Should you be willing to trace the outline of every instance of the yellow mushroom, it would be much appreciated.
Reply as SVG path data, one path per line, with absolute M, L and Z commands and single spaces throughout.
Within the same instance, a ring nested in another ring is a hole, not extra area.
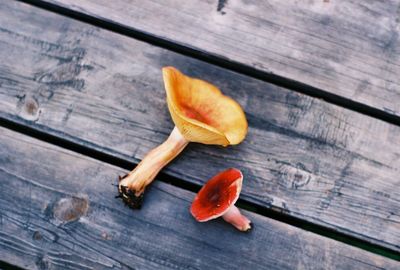
M 206 144 L 227 146 L 240 143 L 246 137 L 248 124 L 244 113 L 239 104 L 233 99 L 222 94 L 218 88 L 207 82 L 186 76 L 174 67 L 164 67 L 162 71 L 167 98 L 168 107 L 175 126 L 167 140 L 159 146 L 150 151 L 138 165 L 134 170 L 120 179 L 118 188 L 120 196 L 126 204 L 132 208 L 140 208 L 142 202 L 145 189 L 154 179 L 160 170 L 178 155 L 185 147 L 190 142 L 194 142 Z

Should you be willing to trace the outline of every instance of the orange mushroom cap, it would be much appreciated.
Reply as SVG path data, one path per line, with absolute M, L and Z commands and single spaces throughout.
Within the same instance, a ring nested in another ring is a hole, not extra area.
M 191 207 L 191 213 L 196 220 L 200 222 L 208 221 L 219 217 L 225 214 L 237 201 L 242 187 L 243 176 L 240 170 L 234 168 L 230 168 L 216 175 L 209 180 L 196 195 Z
M 183 74 L 174 67 L 163 67 L 163 76 L 167 97 L 168 108 L 175 124 L 186 140 L 193 142 L 199 142 L 205 144 L 213 144 L 226 146 L 240 143 L 245 137 L 247 133 L 248 124 L 242 108 L 236 101 L 229 97 L 222 94 L 218 88 L 211 84 L 202 80 L 189 77 Z

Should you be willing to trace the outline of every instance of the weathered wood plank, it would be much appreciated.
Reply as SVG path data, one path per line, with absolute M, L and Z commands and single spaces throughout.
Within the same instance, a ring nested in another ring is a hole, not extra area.
M 396 0 L 374 1 L 343 0 L 339 1 L 283 1 L 277 0 L 261 1 L 253 0 L 193 1 L 175 0 L 161 1 L 119 0 L 114 1 L 100 0 L 42 0 L 61 6 L 140 31 L 233 61 L 242 63 L 269 74 L 273 74 L 298 81 L 360 103 L 366 104 L 393 115 L 400 116 L 400 37 L 400 2 Z
M 246 213 L 254 222 L 255 230 L 245 235 L 222 221 L 197 224 L 191 216 L 188 209 L 195 194 L 161 183 L 155 184 L 147 198 L 147 203 L 142 210 L 133 212 L 111 196 L 116 191 L 112 184 L 114 175 L 123 173 L 120 169 L 80 155 L 1 128 L 0 130 L 0 259 L 30 269 L 252 269 L 396 269 L 399 263 L 290 226 L 252 213 Z
M 400 251 L 400 191 L 399 187 L 400 147 L 399 140 L 400 128 L 348 110 L 256 80 L 180 55 L 23 4 L 14 2 L 2 2 L 0 12 L 0 116 L 65 138 L 100 150 L 126 160 L 137 162 L 151 149 L 163 141 L 173 126 L 167 109 L 160 69 L 166 65 L 174 65 L 186 73 L 211 81 L 244 106 L 250 125 L 248 137 L 238 146 L 225 148 L 192 144 L 165 172 L 192 183 L 201 184 L 217 172 L 230 166 L 242 169 L 245 175 L 243 199 L 303 219 Z

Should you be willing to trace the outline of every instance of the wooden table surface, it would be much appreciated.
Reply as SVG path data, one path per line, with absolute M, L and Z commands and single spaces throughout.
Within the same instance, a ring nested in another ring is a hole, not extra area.
M 360 269 L 400 269 L 400 1 L 316 0 L 312 1 L 198 0 L 139 1 L 135 0 L 5 0 L 0 5 L 0 269 Z M 186 74 L 212 82 L 243 106 L 249 123 L 248 135 L 243 143 L 227 148 L 192 144 L 162 172 L 147 193 L 144 206 L 140 211 L 132 211 L 115 198 L 117 177 L 131 169 L 153 148 L 165 140 L 173 126 L 166 104 L 161 68 L 168 65 L 175 66 Z M 189 213 L 190 204 L 199 189 L 211 176 L 228 167 L 238 167 L 245 175 L 243 190 L 238 205 L 253 220 L 254 230 L 244 235 L 222 220 L 198 224 Z

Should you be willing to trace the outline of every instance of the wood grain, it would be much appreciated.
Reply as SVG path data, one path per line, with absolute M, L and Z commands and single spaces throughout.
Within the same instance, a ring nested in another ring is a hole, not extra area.
M 155 184 L 146 199 L 147 203 L 141 211 L 133 211 L 125 207 L 112 196 L 115 192 L 112 179 L 114 175 L 123 173 L 120 169 L 7 130 L 0 127 L 0 259 L 28 269 L 302 269 L 396 269 L 399 263 L 335 241 L 312 234 L 279 222 L 250 213 L 245 213 L 254 221 L 255 229 L 249 233 L 241 233 L 221 220 L 205 223 L 198 223 L 190 216 L 189 209 L 194 194 L 162 183 Z
M 161 73 L 161 66 L 174 65 L 186 73 L 215 83 L 224 93 L 233 97 L 244 107 L 250 125 L 247 139 L 238 146 L 226 148 L 191 144 L 164 172 L 199 186 L 216 173 L 228 167 L 238 167 L 245 175 L 242 198 L 247 201 L 357 237 L 399 251 L 400 235 L 400 205 L 399 174 L 400 160 L 399 127 L 299 94 L 122 36 L 23 4 L 14 2 L 2 2 L 0 12 L 0 117 L 49 133 L 122 159 L 136 163 L 151 149 L 166 139 L 173 126 L 166 105 Z
M 396 0 L 376 1 L 372 0 L 364 1 L 351 0 L 331 1 L 316 0 L 306 1 L 291 0 L 287 1 L 274 0 L 264 1 L 251 0 L 207 1 L 198 0 L 190 1 L 181 0 L 155 1 L 125 0 L 108 1 L 104 0 L 42 0 L 54 4 L 110 22 L 143 32 L 226 60 L 240 63 L 266 73 L 280 76 L 315 87 L 350 100 L 365 104 L 395 116 L 400 116 L 400 2 Z

